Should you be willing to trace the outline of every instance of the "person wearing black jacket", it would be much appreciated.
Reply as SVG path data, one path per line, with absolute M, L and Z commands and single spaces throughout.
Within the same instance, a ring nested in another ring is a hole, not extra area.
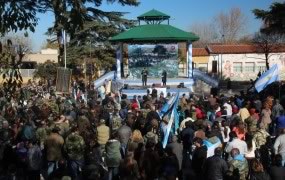
M 223 180 L 225 176 L 228 169 L 228 166 L 225 160 L 223 159 L 222 158 L 222 148 L 218 147 L 217 147 L 214 152 L 214 156 L 208 158 L 205 163 L 204 166 L 204 179 L 207 180 Z
M 185 124 L 185 128 L 182 130 L 181 135 L 181 139 L 183 143 L 183 152 L 184 156 L 187 154 L 191 154 L 192 152 L 192 148 L 191 150 L 193 142 L 194 134 L 195 133 L 192 127 L 192 123 L 191 121 L 187 121 Z
M 269 173 L 272 180 L 285 180 L 285 168 L 283 164 L 282 166 L 282 156 L 280 154 L 276 154 L 274 158 L 273 165 L 270 169 Z
M 193 143 L 196 147 L 192 154 L 192 165 L 193 171 L 194 171 L 197 178 L 198 179 L 203 179 L 203 173 L 202 169 L 205 162 L 207 158 L 207 147 L 203 145 L 203 140 L 200 138 L 196 138 L 192 141 L 195 143 Z
M 162 73 L 162 80 L 163 86 L 166 86 L 167 78 L 167 73 L 165 69 Z

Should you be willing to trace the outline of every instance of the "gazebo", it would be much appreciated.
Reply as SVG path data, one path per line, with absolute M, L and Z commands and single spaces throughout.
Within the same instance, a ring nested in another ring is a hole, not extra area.
M 184 31 L 173 26 L 169 25 L 170 16 L 157 10 L 153 9 L 137 17 L 138 21 L 138 26 L 130 29 L 115 36 L 110 39 L 111 42 L 117 43 L 116 59 L 117 71 L 117 79 L 120 80 L 121 78 L 121 66 L 123 58 L 122 53 L 123 55 L 123 44 L 142 44 L 173 43 L 186 43 L 185 49 L 186 53 L 186 78 L 192 79 L 192 70 L 193 72 L 192 65 L 192 42 L 196 41 L 200 38 L 193 33 Z

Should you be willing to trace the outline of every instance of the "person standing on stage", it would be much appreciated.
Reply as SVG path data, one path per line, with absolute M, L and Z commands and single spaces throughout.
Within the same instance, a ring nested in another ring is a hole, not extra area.
M 144 68 L 141 73 L 142 77 L 142 85 L 145 86 L 147 85 L 147 80 L 148 72 L 146 68 Z
M 162 73 L 162 80 L 163 86 L 166 86 L 167 76 L 167 72 L 164 70 Z

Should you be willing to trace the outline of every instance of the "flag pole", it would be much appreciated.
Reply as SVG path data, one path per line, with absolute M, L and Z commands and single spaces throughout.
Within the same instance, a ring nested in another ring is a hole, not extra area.
M 281 81 L 280 78 L 278 83 L 279 87 L 279 101 L 281 97 Z
M 66 34 L 65 30 L 63 30 L 63 34 L 64 48 L 64 66 L 66 70 Z

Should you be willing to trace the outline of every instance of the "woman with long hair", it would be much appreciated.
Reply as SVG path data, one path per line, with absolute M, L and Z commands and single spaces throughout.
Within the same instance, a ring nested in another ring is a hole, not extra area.
M 140 131 L 138 130 L 134 130 L 132 134 L 132 138 L 131 136 L 129 143 L 128 144 L 128 152 L 133 152 L 134 156 L 133 154 L 135 160 L 139 163 L 140 163 L 140 160 L 144 150 L 144 140 L 142 135 Z
M 226 144 L 229 140 L 230 138 L 229 139 L 230 128 L 228 124 L 224 119 L 221 123 L 221 131 L 224 143 Z
M 247 151 L 245 153 L 245 158 L 247 159 L 249 167 L 249 174 L 251 173 L 252 169 L 252 162 L 255 157 L 256 146 L 254 141 L 253 140 L 253 136 L 250 134 L 246 133 L 245 137 L 245 141 L 247 145 Z
M 253 140 L 253 136 L 249 134 L 246 134 L 245 137 L 245 141 L 247 145 L 247 150 L 245 154 L 245 157 L 248 159 L 253 159 L 255 158 L 255 154 L 256 146 L 254 141 Z
M 253 159 L 252 162 L 252 170 L 250 174 L 250 179 L 253 180 L 270 180 L 270 175 L 269 177 L 268 173 L 265 172 L 262 164 L 258 159 Z

